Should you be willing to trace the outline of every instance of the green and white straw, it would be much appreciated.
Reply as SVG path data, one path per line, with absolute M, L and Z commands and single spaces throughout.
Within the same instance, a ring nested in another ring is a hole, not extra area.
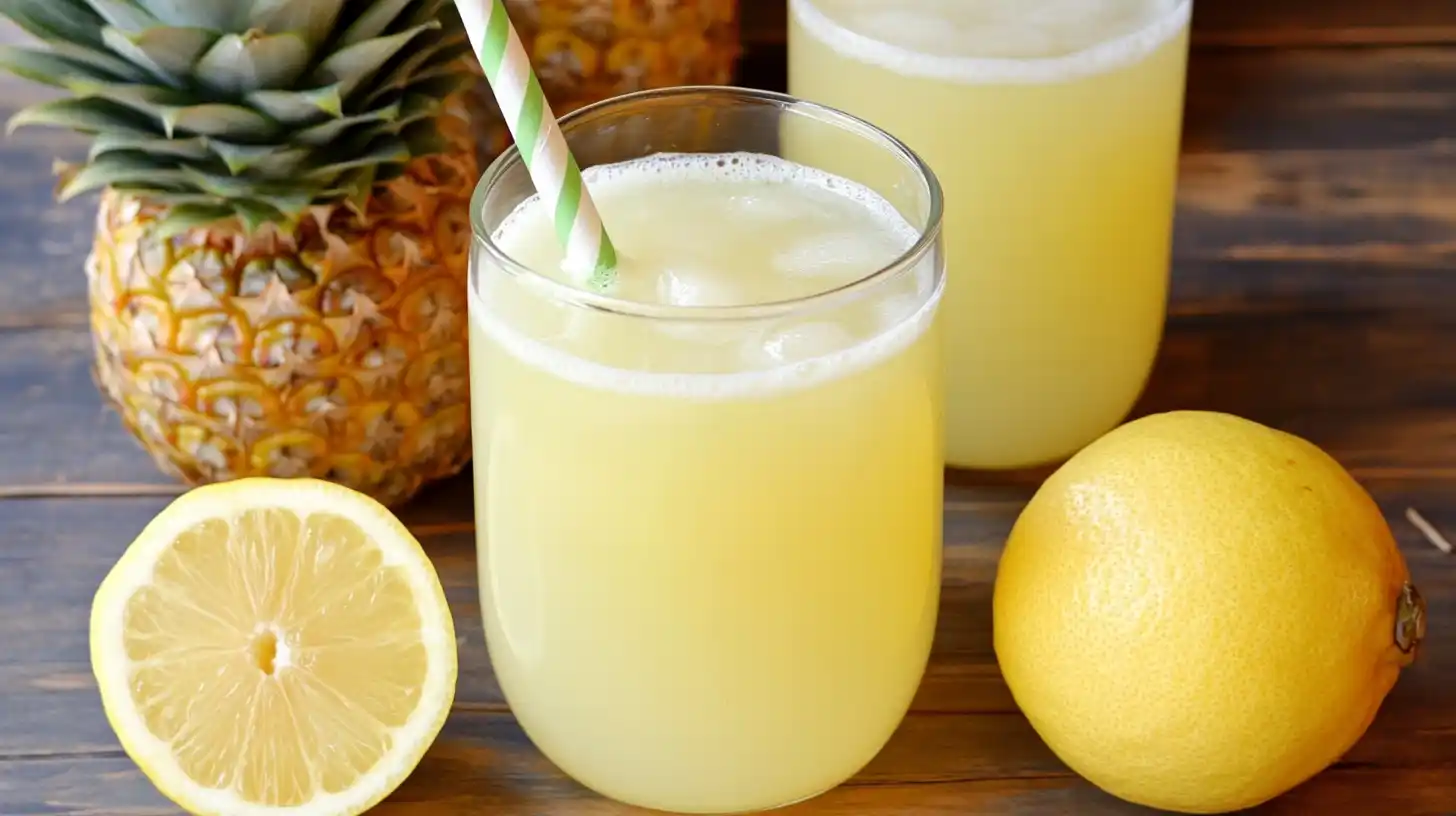
M 457 0 L 456 4 L 501 111 L 543 204 L 554 214 L 555 232 L 564 248 L 567 268 L 590 273 L 592 285 L 604 289 L 611 283 L 617 263 L 616 252 L 602 224 L 601 217 L 584 184 L 579 166 L 570 152 L 517 33 L 509 19 L 502 0 Z

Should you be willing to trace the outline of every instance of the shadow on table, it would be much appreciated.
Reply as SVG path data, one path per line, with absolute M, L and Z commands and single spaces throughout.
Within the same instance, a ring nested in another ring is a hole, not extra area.
M 452 711 L 444 729 L 419 766 L 400 788 L 374 811 L 381 814 L 427 812 L 431 814 L 522 814 L 572 812 L 569 801 L 585 798 L 596 799 L 589 791 L 562 775 L 531 743 L 509 713 L 458 707 Z

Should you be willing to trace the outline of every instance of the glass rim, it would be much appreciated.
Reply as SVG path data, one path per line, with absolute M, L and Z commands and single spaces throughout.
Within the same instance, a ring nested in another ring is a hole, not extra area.
M 919 265 L 936 247 L 942 227 L 944 203 L 940 182 L 926 162 L 898 138 L 860 118 L 831 107 L 774 91 L 714 85 L 689 85 L 639 91 L 611 97 L 573 111 L 559 120 L 564 133 L 584 126 L 622 106 L 667 99 L 709 95 L 778 106 L 782 113 L 806 114 L 822 122 L 860 136 L 893 154 L 918 174 L 929 196 L 929 211 L 914 243 L 891 261 L 838 286 L 791 299 L 730 306 L 701 306 L 646 303 L 595 292 L 556 280 L 515 260 L 499 246 L 484 223 L 485 204 L 491 190 L 510 170 L 523 169 L 519 151 L 514 141 L 488 166 L 477 183 L 470 202 L 471 242 L 485 251 L 491 262 L 508 274 L 555 301 L 627 317 L 679 321 L 747 321 L 784 316 L 849 301 Z M 471 295 L 475 295 L 478 264 L 471 263 L 468 278 Z
M 1024 56 L 1003 56 L 924 54 L 912 48 L 888 42 L 850 28 L 820 9 L 820 0 L 789 0 L 789 16 L 807 13 L 817 24 L 828 26 L 843 42 L 853 45 L 855 59 L 883 64 L 884 54 L 907 55 L 923 65 L 918 69 L 904 71 L 907 75 L 955 82 L 968 85 L 1013 84 L 1046 84 L 1101 74 L 1142 58 L 1154 46 L 1160 46 L 1190 23 L 1194 0 L 1165 0 L 1166 6 L 1135 29 L 1097 40 L 1065 53 Z

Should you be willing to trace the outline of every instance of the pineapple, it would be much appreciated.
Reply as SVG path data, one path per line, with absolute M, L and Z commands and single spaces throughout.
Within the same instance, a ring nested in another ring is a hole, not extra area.
M 503 0 L 555 114 L 561 116 L 586 105 L 629 92 L 681 85 L 729 85 L 739 56 L 738 0 Z M 476 101 L 480 112 L 473 121 L 483 154 L 492 158 L 510 144 L 510 133 L 488 93 Z
M 504 0 L 555 112 L 560 116 L 581 106 L 624 93 L 674 85 L 721 85 L 730 83 L 739 51 L 737 0 Z M 498 152 L 510 139 L 504 127 L 487 125 L 489 148 Z
M 469 458 L 465 304 L 469 198 L 480 171 L 468 103 L 474 97 L 469 43 L 449 0 L 2 0 L 1 13 L 49 47 L 6 49 L 0 63 L 17 74 L 64 89 L 71 95 L 22 110 L 10 124 L 66 126 L 94 136 L 84 163 L 61 170 L 60 198 L 102 190 L 92 251 L 87 262 L 96 379 L 102 391 L 163 470 L 193 484 L 257 475 L 323 477 L 397 505 L 427 482 L 457 472 Z
M 510 139 L 474 62 L 458 14 L 450 0 L 0 0 L 0 12 L 48 47 L 3 49 L 0 67 L 69 92 L 70 96 L 22 110 L 10 124 L 70 127 L 94 137 L 85 162 L 61 169 L 60 198 L 101 191 L 93 248 L 86 262 L 97 385 L 162 470 L 192 485 L 258 475 L 327 478 L 397 506 L 429 482 L 457 472 L 469 459 L 466 305 L 469 200 L 480 170 Z M 507 0 L 554 104 L 565 110 L 624 91 L 690 82 L 726 82 L 736 55 L 736 0 Z

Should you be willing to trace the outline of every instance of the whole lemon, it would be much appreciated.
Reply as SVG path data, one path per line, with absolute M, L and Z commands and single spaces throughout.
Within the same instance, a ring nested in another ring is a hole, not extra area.
M 1383 516 L 1369 495 L 1329 456 L 1303 439 L 1237 417 L 1209 412 L 1175 412 L 1135 420 L 1088 446 L 1050 477 L 1019 516 L 1001 559 L 994 594 L 994 645 L 1002 672 L 1015 700 L 1042 738 L 1068 766 L 1108 793 L 1141 805 L 1190 813 L 1221 813 L 1250 807 L 1279 795 L 1323 770 L 1360 739 L 1424 632 L 1424 608 Z

